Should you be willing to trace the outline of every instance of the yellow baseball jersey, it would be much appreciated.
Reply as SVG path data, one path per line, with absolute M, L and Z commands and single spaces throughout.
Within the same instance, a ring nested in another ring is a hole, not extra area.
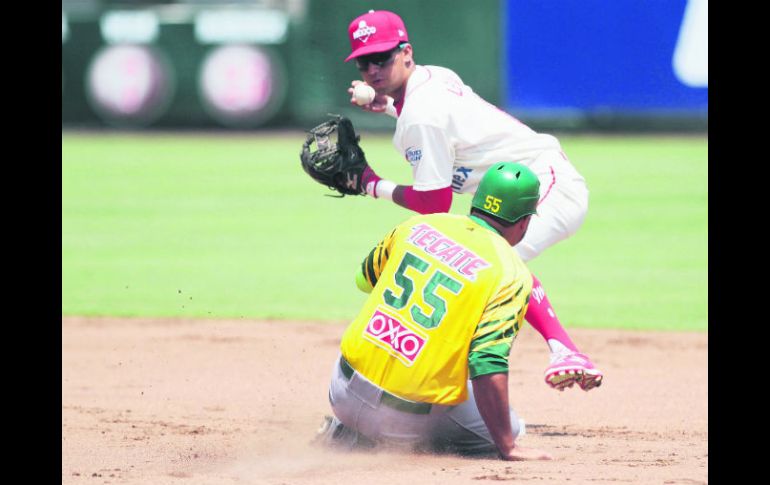
M 373 288 L 361 311 L 346 329 L 341 342 L 341 353 L 355 370 L 380 387 L 397 396 L 414 401 L 448 405 L 461 403 L 467 399 L 467 380 L 483 374 L 507 372 L 510 349 L 525 314 L 532 287 L 532 274 L 506 240 L 480 218 L 442 213 L 416 216 L 399 225 L 374 248 L 361 264 L 366 282 Z

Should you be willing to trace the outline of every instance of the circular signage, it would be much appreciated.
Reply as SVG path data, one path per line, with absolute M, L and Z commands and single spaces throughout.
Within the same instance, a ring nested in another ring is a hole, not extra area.
M 279 61 L 265 51 L 256 47 L 245 45 L 227 45 L 215 48 L 206 57 L 201 67 L 199 78 L 199 90 L 205 109 L 217 121 L 226 126 L 237 127 L 258 126 L 273 116 L 282 103 L 285 93 L 283 68 Z
M 86 88 L 89 101 L 95 112 L 108 124 L 123 126 L 144 126 L 156 121 L 166 110 L 171 100 L 174 86 L 169 65 L 158 52 L 146 46 L 128 45 L 115 45 L 103 48 L 95 56 L 88 70 Z

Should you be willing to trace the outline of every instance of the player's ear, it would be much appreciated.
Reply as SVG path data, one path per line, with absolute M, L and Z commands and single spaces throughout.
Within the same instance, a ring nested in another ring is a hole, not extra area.
M 529 214 L 518 221 L 517 224 L 519 224 L 522 232 L 522 239 L 528 230 L 529 225 L 531 218 L 531 214 Z
M 407 44 L 404 48 L 402 52 L 403 52 L 404 65 L 408 68 L 412 66 L 414 62 L 413 57 L 413 52 L 411 44 Z

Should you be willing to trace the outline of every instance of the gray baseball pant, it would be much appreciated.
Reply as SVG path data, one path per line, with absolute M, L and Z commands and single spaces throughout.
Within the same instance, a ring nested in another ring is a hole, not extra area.
M 476 405 L 471 382 L 467 382 L 469 398 L 459 405 L 427 405 L 423 403 L 398 402 L 398 398 L 384 391 L 348 366 L 340 356 L 334 363 L 329 391 L 329 398 L 335 416 L 346 427 L 377 443 L 392 447 L 454 452 L 465 455 L 496 454 L 497 449 Z M 524 434 L 524 425 L 513 409 L 509 409 L 514 438 Z

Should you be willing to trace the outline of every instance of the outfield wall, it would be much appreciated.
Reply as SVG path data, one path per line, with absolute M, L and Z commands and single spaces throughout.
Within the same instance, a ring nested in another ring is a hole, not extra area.
M 361 129 L 390 128 L 394 120 L 368 115 L 349 106 L 346 88 L 359 75 L 352 64 L 342 62 L 348 53 L 347 23 L 368 8 L 394 10 L 404 18 L 418 63 L 442 65 L 455 70 L 479 94 L 536 127 L 590 129 L 649 129 L 706 130 L 708 121 L 707 0 L 562 0 L 554 3 L 540 0 L 422 1 L 279 0 L 247 2 L 120 2 L 71 0 L 62 2 L 62 127 L 95 126 L 135 128 L 215 128 L 310 127 L 331 112 L 349 115 Z

